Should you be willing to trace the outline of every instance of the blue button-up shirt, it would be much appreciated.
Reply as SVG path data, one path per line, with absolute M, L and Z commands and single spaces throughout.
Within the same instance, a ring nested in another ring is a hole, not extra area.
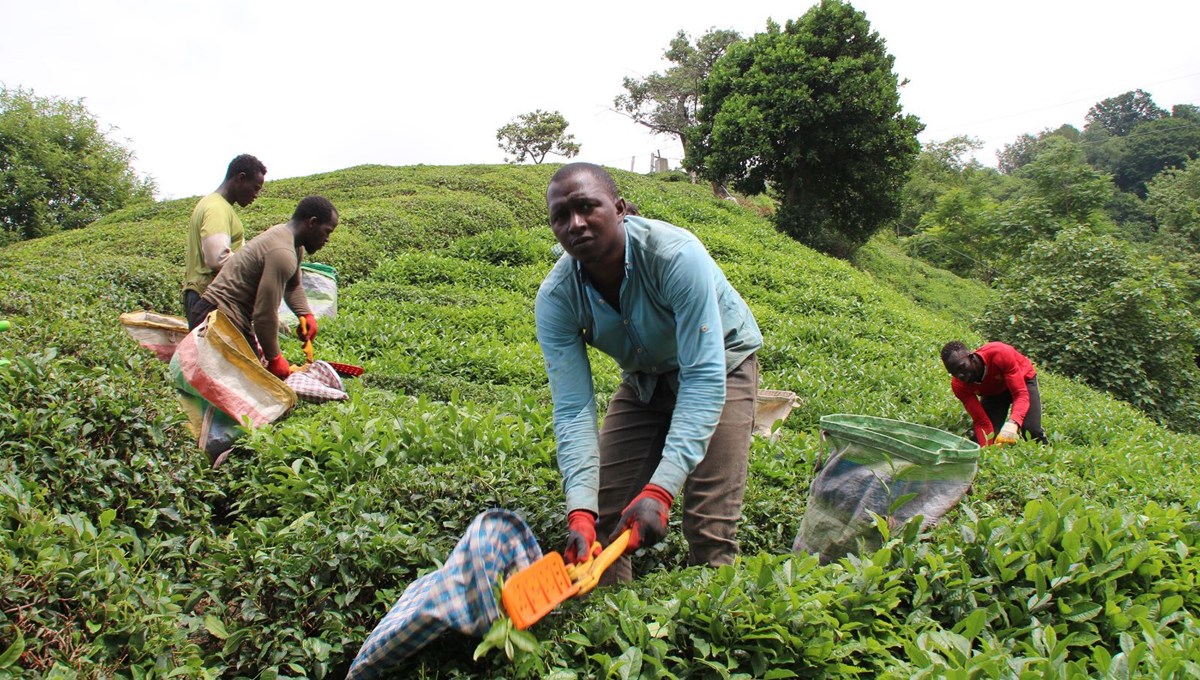
M 703 458 L 725 402 L 725 375 L 762 346 L 762 337 L 752 312 L 696 237 L 688 231 L 660 221 L 629 216 L 625 218 L 625 275 L 620 288 L 620 312 L 609 305 L 590 283 L 583 267 L 569 255 L 562 256 L 542 283 L 536 299 L 535 312 L 538 339 L 543 353 L 554 405 L 554 429 L 568 510 L 585 509 L 597 512 L 599 465 L 597 418 L 593 379 L 586 348 L 587 343 L 613 357 L 623 371 L 623 381 L 633 387 L 642 401 L 649 402 L 660 379 L 667 379 L 677 398 L 661 461 L 650 482 L 677 496 L 685 480 Z

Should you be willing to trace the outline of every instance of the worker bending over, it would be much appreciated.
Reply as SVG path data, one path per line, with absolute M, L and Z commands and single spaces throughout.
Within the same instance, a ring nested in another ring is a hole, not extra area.
M 317 335 L 317 322 L 310 310 L 301 280 L 301 264 L 305 252 L 313 254 L 326 244 L 338 223 L 338 212 L 326 197 L 308 196 L 299 202 L 290 221 L 273 226 L 255 237 L 229 258 L 196 304 L 201 318 L 218 308 L 244 336 L 252 350 L 256 350 L 270 372 L 283 381 L 290 373 L 290 365 L 281 354 L 278 335 L 278 310 L 281 300 L 285 300 L 289 308 L 307 323 L 296 330 L 301 340 L 311 340 Z
M 542 283 L 535 304 L 536 326 L 551 389 L 558 457 L 566 499 L 568 539 L 563 556 L 572 563 L 586 559 L 598 533 L 610 542 L 626 529 L 632 530 L 626 554 L 664 539 L 673 499 L 682 493 L 682 529 L 689 546 L 688 564 L 727 565 L 739 554 L 736 533 L 744 492 L 758 381 L 757 352 L 763 341 L 752 312 L 699 241 L 691 232 L 664 222 L 631 215 L 609 172 L 593 164 L 571 163 L 557 170 L 546 191 L 550 226 L 565 252 Z M 599 433 L 588 345 L 613 357 L 622 370 L 623 381 L 612 397 Z M 632 579 L 631 561 L 625 556 L 606 572 L 603 582 Z
M 990 342 L 972 352 L 960 340 L 946 343 L 941 352 L 942 362 L 952 378 L 951 383 L 952 391 L 961 402 L 972 419 L 976 440 L 982 446 L 998 443 L 1015 443 L 1022 434 L 1043 443 L 1048 441 L 1041 425 L 1041 405 L 1036 372 L 1030 360 L 1011 346 L 1000 342 Z M 999 431 L 994 428 L 997 423 L 1003 423 Z

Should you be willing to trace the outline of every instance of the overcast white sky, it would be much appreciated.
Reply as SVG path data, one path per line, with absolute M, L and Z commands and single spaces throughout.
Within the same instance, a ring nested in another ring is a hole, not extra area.
M 582 149 L 579 159 L 646 173 L 652 151 L 678 161 L 683 152 L 670 137 L 655 137 L 610 109 L 625 76 L 639 77 L 668 67 L 661 54 L 678 29 L 697 36 L 712 28 L 732 28 L 746 35 L 762 31 L 769 17 L 781 22 L 802 15 L 813 1 L 750 0 L 678 2 L 421 2 L 191 0 L 0 0 L 0 83 L 84 102 L 94 115 L 137 153 L 136 168 L 156 178 L 162 199 L 195 196 L 214 190 L 234 154 L 257 154 L 269 168 L 268 180 L 328 171 L 365 163 L 394 165 L 501 163 L 494 131 L 517 115 L 537 108 L 562 111 Z M 1007 0 L 856 0 L 896 59 L 896 73 L 910 82 L 902 89 L 902 105 L 926 124 L 923 143 L 967 133 L 984 141 L 979 161 L 995 166 L 995 151 L 1021 134 L 1069 123 L 1082 128 L 1087 109 L 1099 100 L 1141 87 L 1162 107 L 1200 102 L 1200 3 L 1195 0 Z

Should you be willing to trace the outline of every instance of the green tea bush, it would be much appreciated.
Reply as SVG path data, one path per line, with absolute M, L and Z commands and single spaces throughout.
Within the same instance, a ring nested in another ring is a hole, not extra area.
M 78 513 L 93 517 L 107 511 L 143 535 L 180 531 L 183 525 L 202 517 L 207 509 L 196 500 L 212 488 L 193 463 L 178 464 L 162 455 L 163 448 L 182 445 L 179 413 L 164 398 L 140 403 L 129 398 L 129 394 L 164 394 L 163 385 L 149 386 L 118 365 L 110 369 L 84 366 L 75 361 L 59 359 L 53 350 L 21 357 L 0 371 L 0 441 L 5 442 L 5 455 L 0 460 L 0 471 L 24 474 L 38 480 L 55 512 Z
M 167 569 L 166 565 L 183 562 L 186 543 L 182 536 L 160 535 L 140 536 L 135 527 L 118 521 L 116 510 L 110 508 L 94 514 L 54 512 L 47 501 L 52 492 L 9 472 L 0 474 L 0 609 L 0 657 L 0 674 L 8 677 L 22 669 L 48 677 L 72 677 L 75 673 L 91 677 L 111 677 L 137 667 L 144 673 L 178 672 L 178 676 L 205 677 L 199 648 L 189 639 L 190 627 L 182 616 L 182 587 L 176 582 L 184 572 Z
M 553 239 L 548 237 L 548 229 L 539 232 L 498 230 L 456 240 L 448 250 L 450 254 L 462 260 L 477 261 L 498 266 L 540 265 L 544 267 L 552 264 L 556 259 L 552 252 Z

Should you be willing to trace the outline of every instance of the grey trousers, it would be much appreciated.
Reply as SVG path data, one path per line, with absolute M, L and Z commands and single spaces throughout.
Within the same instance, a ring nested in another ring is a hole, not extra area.
M 727 375 L 726 399 L 719 421 L 702 460 L 685 482 L 682 494 L 682 531 L 689 547 L 688 564 L 718 566 L 732 563 L 739 551 L 736 534 L 745 487 L 759 376 L 758 356 L 752 355 Z M 632 388 L 622 384 L 610 400 L 599 438 L 600 460 L 598 504 L 598 535 L 604 542 L 614 529 L 624 509 L 651 479 L 660 462 L 677 397 L 662 379 L 649 403 L 641 402 Z M 601 584 L 632 580 L 632 566 L 629 556 L 621 558 L 606 571 Z

